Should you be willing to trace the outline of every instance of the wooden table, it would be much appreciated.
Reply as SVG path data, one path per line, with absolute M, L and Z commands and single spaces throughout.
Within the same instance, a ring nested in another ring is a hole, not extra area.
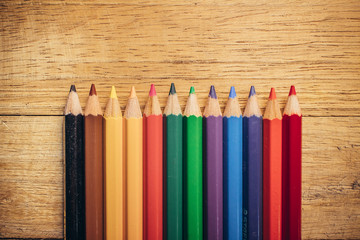
M 164 107 L 170 83 L 175 82 L 183 108 L 190 86 L 195 86 L 202 108 L 211 84 L 215 85 L 223 109 L 231 85 L 235 85 L 243 109 L 250 85 L 255 85 L 263 111 L 270 88 L 275 86 L 280 103 L 283 108 L 291 83 L 296 85 L 303 113 L 303 183 L 302 230 L 304 239 L 360 239 L 360 2 L 356 0 L 341 1 L 337 0 L 222 1 L 134 0 L 84 0 L 28 0 L 3 0 L 0 4 L 0 84 L 0 238 L 63 238 L 63 154 L 62 135 L 63 111 L 70 84 L 76 84 L 84 108 L 91 82 L 96 84 L 103 108 L 113 84 L 117 89 L 123 111 L 131 84 L 136 86 L 140 102 L 143 108 L 151 82 L 155 83 L 161 103 Z

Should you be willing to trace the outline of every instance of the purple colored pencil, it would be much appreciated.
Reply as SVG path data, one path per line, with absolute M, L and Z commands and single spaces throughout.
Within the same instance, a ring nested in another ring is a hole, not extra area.
M 205 179 L 206 184 L 205 191 L 205 224 L 204 239 L 213 240 L 223 240 L 223 121 L 221 111 L 214 86 L 211 86 L 207 104 L 204 111 L 204 123 L 205 151 L 205 170 L 206 168 Z

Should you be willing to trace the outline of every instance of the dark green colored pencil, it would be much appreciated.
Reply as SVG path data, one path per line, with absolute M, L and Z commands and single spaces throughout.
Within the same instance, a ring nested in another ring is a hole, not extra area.
M 183 183 L 182 185 L 183 177 L 183 146 L 182 142 L 183 140 L 182 133 L 183 123 L 181 109 L 176 92 L 174 84 L 172 82 L 167 103 L 164 112 L 164 129 L 165 137 L 164 142 L 166 162 L 166 217 L 166 229 L 166 239 L 177 240 L 183 240 Z

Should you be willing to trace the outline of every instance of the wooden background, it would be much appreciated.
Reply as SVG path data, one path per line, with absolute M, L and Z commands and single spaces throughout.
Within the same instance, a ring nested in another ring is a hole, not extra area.
M 0 211 L 0 238 L 63 238 L 63 157 L 62 134 L 63 111 L 70 84 L 76 84 L 84 108 L 91 82 L 96 84 L 103 108 L 112 85 L 116 85 L 123 110 L 131 85 L 136 86 L 142 108 L 151 82 L 156 84 L 162 107 L 164 107 L 170 83 L 175 82 L 183 108 L 190 85 L 195 86 L 201 106 L 204 105 L 210 85 L 215 84 L 223 109 L 231 85 L 235 85 L 243 109 L 250 85 L 255 85 L 263 111 L 270 87 L 276 87 L 278 97 L 283 108 L 291 83 L 296 85 L 303 113 L 303 183 L 302 230 L 304 239 L 360 239 L 360 0 L 325 0 L 227 1 L 205 0 L 201 1 L 157 0 L 132 1 L 128 0 L 67 0 L 1 0 L 0 5 Z

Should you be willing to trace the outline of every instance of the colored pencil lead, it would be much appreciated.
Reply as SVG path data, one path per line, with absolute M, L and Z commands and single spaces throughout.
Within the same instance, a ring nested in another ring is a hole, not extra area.
M 154 84 L 151 84 L 151 87 L 149 92 L 149 96 L 155 96 L 156 94 L 156 92 Z
M 234 86 L 231 86 L 229 96 L 229 98 L 235 98 L 236 96 L 236 92 Z
M 71 85 L 70 91 L 71 93 L 71 91 L 76 92 L 76 88 L 75 85 Z
M 254 96 L 252 95 L 256 95 L 256 94 L 254 86 L 253 87 L 252 85 L 249 93 L 249 97 Z
M 217 99 L 216 91 L 215 90 L 214 85 L 211 85 L 211 87 L 209 93 L 209 97 L 216 99 Z
M 112 86 L 111 93 L 110 94 L 110 98 L 117 99 L 117 96 L 116 91 L 114 86 Z
M 129 98 L 133 98 L 137 97 L 135 88 L 136 87 L 132 86 Z
M 295 87 L 293 84 L 290 89 L 289 96 L 294 95 L 296 95 Z
M 169 96 L 171 94 L 172 95 L 176 93 L 176 91 L 174 83 L 171 83 L 170 91 L 169 92 Z
M 89 94 L 90 95 L 88 96 L 97 95 L 96 89 L 94 84 L 92 84 L 91 87 Z
M 195 90 L 193 86 L 191 86 L 189 94 L 195 94 Z
M 276 95 L 274 87 L 273 89 L 272 87 L 269 95 L 269 99 L 272 99 L 270 100 L 275 99 L 276 99 Z

